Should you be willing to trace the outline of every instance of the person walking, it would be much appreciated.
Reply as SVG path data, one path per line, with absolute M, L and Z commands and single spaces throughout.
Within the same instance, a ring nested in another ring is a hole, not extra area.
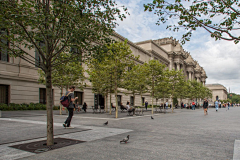
M 63 123 L 63 127 L 68 128 L 73 128 L 75 127 L 71 127 L 70 124 L 72 119 L 74 107 L 74 101 L 79 98 L 77 97 L 74 98 L 74 93 L 73 93 L 75 89 L 75 86 L 70 86 L 68 92 L 67 90 L 66 95 L 68 95 L 68 98 L 68 99 L 70 103 L 69 102 L 69 107 L 67 107 L 68 113 L 69 113 L 67 118 L 65 122 Z M 68 94 L 70 92 L 69 96 Z
M 145 107 L 147 111 L 148 104 L 147 99 L 145 102 Z
M 216 113 L 218 110 L 218 108 L 219 104 L 217 99 L 215 102 Z
M 192 105 L 192 110 L 195 110 L 195 102 L 193 100 Z
M 165 105 L 166 103 L 166 109 L 168 109 L 168 101 L 166 101 Z
M 207 113 L 208 107 L 208 102 L 206 98 L 204 100 L 203 107 L 204 111 L 204 115 L 208 115 L 208 111 Z
M 229 101 L 227 104 L 228 106 L 228 111 L 230 106 L 230 105 Z

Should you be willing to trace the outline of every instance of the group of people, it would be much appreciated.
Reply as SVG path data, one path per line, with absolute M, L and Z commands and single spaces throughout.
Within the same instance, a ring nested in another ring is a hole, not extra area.
M 135 108 L 134 107 L 130 107 L 130 103 L 128 100 L 126 106 L 124 106 L 121 102 L 120 107 L 122 110 L 127 110 L 129 112 L 133 112 L 134 117 L 135 115 Z
M 67 128 L 75 128 L 70 125 L 73 115 L 74 108 L 79 110 L 78 111 L 82 110 L 78 104 L 78 101 L 75 105 L 75 101 L 79 98 L 78 97 L 74 97 L 74 93 L 73 93 L 75 89 L 75 86 L 70 86 L 68 91 L 67 91 L 65 95 L 68 95 L 69 101 L 69 107 L 67 107 L 69 114 L 67 118 L 63 124 L 64 127 Z M 135 115 L 135 109 L 134 107 L 130 107 L 130 102 L 127 101 L 127 103 L 125 107 L 121 102 L 120 106 L 122 110 L 126 110 L 129 112 L 133 112 L 133 115 Z M 204 115 L 208 115 L 208 103 L 207 99 L 204 99 L 203 107 L 204 113 Z M 216 100 L 214 104 L 215 104 L 216 112 L 218 111 L 218 108 L 221 103 L 220 101 Z M 84 102 L 82 109 L 86 112 L 87 106 L 88 105 Z M 195 106 L 196 106 L 195 102 L 193 101 L 191 105 L 192 105 L 192 110 L 195 110 Z M 181 108 L 184 108 L 188 106 L 188 104 L 185 104 L 181 103 Z M 230 105 L 229 101 L 228 103 L 222 105 L 226 106 L 224 107 L 228 106 L 228 111 L 230 106 Z M 145 104 L 144 104 L 147 111 L 148 104 L 147 100 L 146 102 L 145 100 Z M 165 108 L 168 109 L 168 103 L 167 101 L 164 105 Z M 113 106 L 111 106 L 112 108 L 116 107 L 111 104 Z
M 207 99 L 204 99 L 203 107 L 204 111 L 204 115 L 208 115 L 207 111 L 208 109 L 208 103 Z M 217 99 L 214 103 L 216 111 L 217 113 L 220 106 L 221 108 L 221 102 L 218 100 Z M 228 102 L 226 103 L 225 104 L 224 102 L 223 107 L 228 107 L 228 111 L 231 104 Z
M 74 108 L 78 110 L 79 113 L 81 110 L 85 110 L 83 111 L 86 112 L 87 106 L 86 102 L 85 101 L 81 109 L 80 105 L 79 107 L 79 102 L 76 102 L 74 105 L 76 106 Z
M 217 100 L 214 102 L 214 103 L 216 110 L 217 113 L 219 107 L 220 109 L 222 105 L 221 106 L 221 101 Z M 225 104 L 224 102 L 223 107 L 227 108 L 225 107 L 228 107 L 228 111 L 231 104 L 228 102 L 226 103 Z

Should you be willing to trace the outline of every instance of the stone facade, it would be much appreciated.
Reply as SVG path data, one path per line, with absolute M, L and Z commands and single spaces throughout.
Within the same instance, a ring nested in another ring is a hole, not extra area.
M 189 52 L 185 51 L 177 40 L 170 37 L 171 38 L 166 38 L 155 40 L 151 40 L 135 43 L 139 46 L 151 53 L 151 59 L 157 59 L 162 63 L 166 65 L 170 70 L 174 69 L 175 70 L 180 70 L 182 69 L 185 76 L 186 76 L 186 80 L 192 80 L 194 79 L 204 84 L 205 86 L 206 78 L 207 78 L 206 74 L 204 70 L 199 64 L 196 60 L 193 59 Z
M 227 91 L 226 87 L 222 86 L 224 85 L 218 84 L 206 84 L 206 87 L 210 89 L 212 92 L 212 98 L 210 100 L 211 104 L 212 103 L 217 100 L 227 100 Z
M 16 58 L 9 57 L 8 61 L 0 61 L 0 98 L 0 103 L 29 103 L 31 102 L 35 103 L 44 102 L 45 94 L 44 90 L 45 86 L 38 83 L 38 74 L 37 69 L 34 65 L 30 64 L 23 60 Z M 199 64 L 198 62 L 193 59 L 189 52 L 185 51 L 177 40 L 172 38 L 166 38 L 155 40 L 151 40 L 135 43 L 128 41 L 130 48 L 135 56 L 140 56 L 136 63 L 142 64 L 152 59 L 156 59 L 171 69 L 179 70 L 182 69 L 187 79 L 195 79 L 201 83 L 205 84 L 207 76 L 203 68 Z M 87 87 L 82 90 L 76 89 L 76 93 L 80 95 L 81 103 L 86 102 L 90 106 L 94 105 L 94 93 L 91 92 L 91 87 Z M 135 105 L 140 105 L 146 100 L 150 102 L 151 100 L 149 94 L 143 95 L 143 100 L 138 94 L 135 98 Z M 53 95 L 54 105 L 59 105 L 60 91 L 57 87 L 53 87 Z M 131 95 L 126 95 L 120 92 L 118 98 L 125 105 L 127 101 L 131 101 Z M 122 41 L 126 39 L 117 33 L 114 33 L 113 38 Z M 30 51 L 32 56 L 35 56 L 35 50 Z M 115 103 L 115 99 L 112 94 L 112 102 Z M 154 100 L 154 104 L 156 104 L 156 100 Z M 110 99 L 108 96 L 108 103 Z

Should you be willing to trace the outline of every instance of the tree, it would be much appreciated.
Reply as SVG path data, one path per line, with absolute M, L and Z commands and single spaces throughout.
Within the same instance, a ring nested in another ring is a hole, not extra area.
M 189 83 L 189 89 L 188 96 L 192 101 L 195 97 L 196 99 L 204 97 L 205 99 L 204 95 L 205 96 L 209 96 L 207 94 L 205 95 L 205 92 L 204 94 L 205 90 L 203 88 L 203 87 L 202 83 L 195 81 L 197 80 L 191 80 L 193 81 L 188 81 Z
M 158 80 L 155 88 L 155 91 L 156 89 L 154 96 L 154 98 L 158 99 L 163 98 L 163 99 L 171 97 L 170 96 L 170 89 L 168 83 L 168 77 L 164 76 L 164 74 L 166 74 L 165 70 L 162 77 L 160 78 L 162 78 L 159 82 Z
M 183 86 L 185 86 L 185 78 L 182 72 L 182 70 L 177 71 L 173 70 L 166 70 L 165 73 L 165 78 L 166 76 L 165 80 L 167 81 L 167 85 L 169 89 L 169 93 L 171 101 L 171 103 L 173 102 L 173 98 L 179 98 L 183 89 Z M 174 104 L 171 104 L 172 108 L 172 112 L 173 112 Z
M 107 110 L 107 97 L 109 92 L 110 92 L 112 84 L 111 81 L 111 74 L 108 69 L 108 67 L 104 64 L 102 60 L 93 58 L 89 61 L 88 62 L 88 68 L 87 72 L 89 75 L 89 77 L 88 78 L 91 83 L 91 85 L 93 93 L 101 94 L 105 96 L 106 100 L 105 102 L 106 102 L 105 106 L 106 112 Z M 110 110 L 110 115 L 111 113 L 111 108 Z
M 156 24 L 158 25 L 163 24 L 172 19 L 178 19 L 177 24 L 171 25 L 173 24 L 167 25 L 167 29 L 173 30 L 174 31 L 178 31 L 181 27 L 188 31 L 183 35 L 181 41 L 184 45 L 185 41 L 189 41 L 192 34 L 196 29 L 200 27 L 204 29 L 212 35 L 210 36 L 218 40 L 222 39 L 224 40 L 233 41 L 237 44 L 240 39 L 239 30 L 240 32 L 240 26 L 239 28 L 240 22 L 239 20 L 240 16 L 240 10 L 237 8 L 240 6 L 240 2 L 237 0 L 198 0 L 190 1 L 176 0 L 171 3 L 165 0 L 153 0 L 153 2 L 144 5 L 146 11 L 152 12 L 154 9 L 154 14 L 160 17 Z
M 46 77 L 47 109 L 47 145 L 53 145 L 53 134 L 52 91 L 52 74 L 53 68 L 58 66 L 57 60 L 61 53 L 70 52 L 71 48 L 76 48 L 79 52 L 70 53 L 69 57 L 61 62 L 62 63 L 70 62 L 83 54 L 87 56 L 95 51 L 99 46 L 105 42 L 109 42 L 110 37 L 116 24 L 116 18 L 124 19 L 126 14 L 121 14 L 120 9 L 115 7 L 116 5 L 114 1 L 108 0 L 103 0 L 99 1 L 93 0 L 74 0 L 63 0 L 59 1 L 55 0 L 23 0 L 19 3 L 14 0 L 4 0 L 0 2 L 0 28 L 3 29 L 6 34 L 0 34 L 0 38 L 8 41 L 8 45 L 7 45 L 1 41 L 0 45 L 1 48 L 8 49 L 10 55 L 22 58 L 30 64 L 39 68 L 42 69 Z M 36 56 L 32 55 L 30 51 L 36 49 Z M 124 8 L 124 12 L 126 13 L 126 8 Z
M 147 75 L 146 68 L 143 68 L 146 66 L 139 64 L 135 65 L 126 73 L 126 74 L 124 78 L 123 84 L 123 88 L 124 88 L 131 92 L 135 101 L 135 95 L 139 93 L 142 101 L 142 94 L 147 92 L 147 80 L 146 82 Z M 133 105 L 135 105 L 134 103 Z
M 123 42 L 117 42 L 116 40 L 116 42 L 104 45 L 106 46 L 103 51 L 105 51 L 102 56 L 101 60 L 97 62 L 97 66 L 94 66 L 94 64 L 89 68 L 95 68 L 89 72 L 90 76 L 93 77 L 95 72 L 95 74 L 98 74 L 94 69 L 100 70 L 96 68 L 98 67 L 99 67 L 101 71 L 98 76 L 102 75 L 102 87 L 104 83 L 109 92 L 114 91 L 115 98 L 116 102 L 116 118 L 118 118 L 118 105 L 117 100 L 118 88 L 119 88 L 123 87 L 123 83 L 126 72 L 128 67 L 132 67 L 134 64 L 134 59 L 138 59 L 131 54 L 132 52 L 128 44 L 127 45 L 127 41 Z M 95 81 L 99 81 L 99 79 L 94 78 L 90 78 L 92 81 L 93 85 L 99 82 L 93 82 Z M 100 87 L 97 88 L 101 88 L 101 85 Z M 111 99 L 111 94 L 110 97 Z
M 212 91 L 208 88 L 202 85 L 201 84 L 201 89 L 200 98 L 204 99 L 205 98 L 211 98 L 212 96 Z
M 227 96 L 230 100 L 231 99 L 233 103 L 240 103 L 240 95 L 238 95 L 234 93 L 228 93 Z
M 189 98 L 187 97 L 189 90 L 189 88 L 188 81 L 184 81 L 184 83 L 182 83 L 181 90 L 178 94 L 178 98 L 180 98 L 180 102 L 182 102 L 182 99 Z
M 61 97 L 63 94 L 63 89 L 66 88 L 66 91 L 70 85 L 73 85 L 81 89 L 83 89 L 84 86 L 84 82 L 83 84 L 85 78 L 84 74 L 84 70 L 82 66 L 82 60 L 81 58 L 77 59 L 73 62 L 67 62 L 63 64 L 60 63 L 62 62 L 62 61 L 70 56 L 72 55 L 70 55 L 65 53 L 61 53 L 56 61 L 56 63 L 57 63 L 62 64 L 55 67 L 53 67 L 52 72 L 52 85 L 57 87 L 61 90 L 60 95 Z M 40 68 L 39 71 L 39 80 L 38 78 L 39 83 L 46 85 L 46 81 L 45 76 L 46 78 L 45 72 L 43 72 Z M 62 105 L 60 105 L 60 114 L 62 114 L 62 109 Z
M 165 65 L 160 63 L 159 61 L 155 60 L 151 60 L 147 63 L 144 63 L 146 70 L 147 76 L 148 92 L 151 93 L 152 103 L 152 115 L 153 113 L 153 99 L 155 95 L 156 89 L 156 87 L 155 89 L 157 83 L 163 79 L 164 68 L 166 67 Z
M 113 73 L 111 74 L 113 85 L 113 89 L 115 97 L 116 105 L 116 118 L 118 118 L 118 105 L 117 100 L 118 88 L 121 88 L 123 85 L 123 81 L 125 80 L 121 79 L 125 76 L 128 67 L 132 67 L 134 64 L 134 59 L 137 59 L 137 57 L 135 57 L 131 54 L 132 52 L 129 46 L 128 44 L 127 46 L 127 41 L 123 42 L 118 42 L 107 45 L 108 50 L 107 54 L 109 55 L 105 58 L 104 64 L 109 67 L 109 70 Z

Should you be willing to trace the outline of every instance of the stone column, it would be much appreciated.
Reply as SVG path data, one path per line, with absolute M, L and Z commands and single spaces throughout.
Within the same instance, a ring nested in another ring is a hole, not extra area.
M 177 65 L 177 69 L 179 72 L 180 68 L 180 63 L 176 63 Z
M 171 55 L 169 58 L 170 63 L 169 64 L 169 70 L 172 70 L 173 68 L 173 57 Z
M 205 86 L 205 81 L 201 82 L 203 83 L 203 86 Z
M 200 78 L 198 76 L 197 78 L 197 82 L 200 82 Z
M 191 82 L 192 78 L 192 74 L 193 73 L 189 72 L 189 79 Z

